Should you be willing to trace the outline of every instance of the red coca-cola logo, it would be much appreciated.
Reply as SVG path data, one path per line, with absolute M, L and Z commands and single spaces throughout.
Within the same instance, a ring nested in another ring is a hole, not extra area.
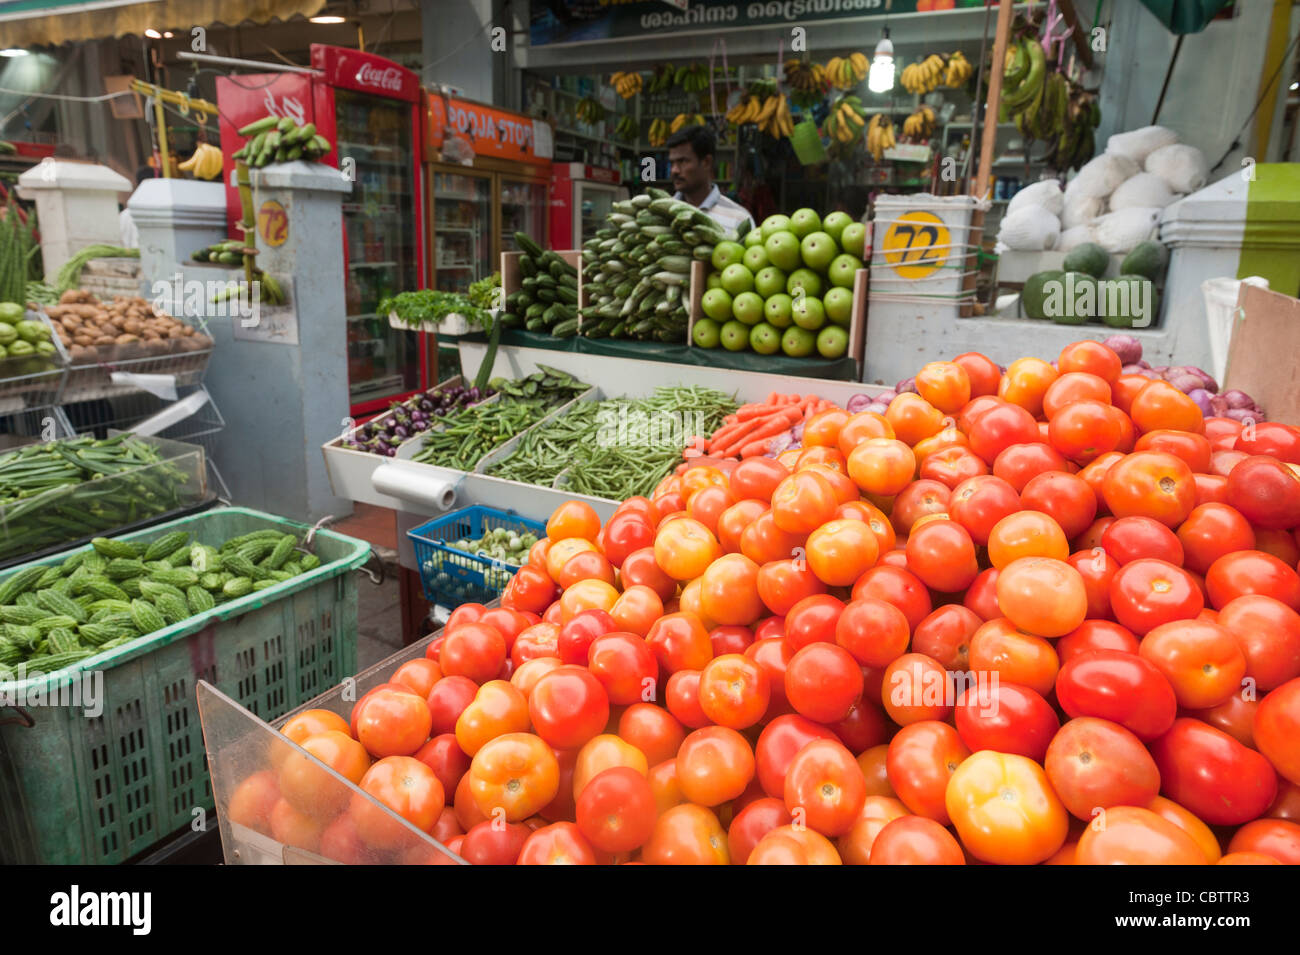
M 402 71 L 397 67 L 393 66 L 380 70 L 365 62 L 356 73 L 355 80 L 359 85 L 368 86 L 392 92 L 401 92 Z

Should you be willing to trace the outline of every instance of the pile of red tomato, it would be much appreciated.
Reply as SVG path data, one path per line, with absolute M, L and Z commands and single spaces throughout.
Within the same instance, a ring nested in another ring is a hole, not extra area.
M 807 423 L 801 449 L 731 465 L 701 464 L 665 480 L 650 497 L 625 500 L 605 525 L 581 502 L 560 506 L 497 609 L 462 605 L 426 652 L 356 704 L 350 726 L 333 714 L 308 714 L 284 731 L 314 755 L 472 863 L 827 864 L 1300 863 L 1300 428 L 1205 417 L 1191 400 L 1166 382 L 1123 374 L 1115 352 L 1087 340 L 1065 347 L 1055 365 L 1027 357 L 1002 370 L 979 353 L 927 365 L 883 415 L 827 410 Z M 393 835 L 365 800 L 314 807 L 290 764 L 246 782 L 239 811 L 266 830 L 346 861 Z

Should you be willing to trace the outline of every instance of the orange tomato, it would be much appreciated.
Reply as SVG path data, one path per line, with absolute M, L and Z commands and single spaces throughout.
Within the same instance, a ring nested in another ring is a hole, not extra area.
M 954 426 L 948 426 L 935 434 L 922 440 L 912 449 L 918 463 L 923 463 L 930 456 L 940 451 L 956 447 L 969 449 L 969 441 L 964 433 Z
M 772 561 L 790 558 L 795 555 L 796 549 L 802 547 L 806 541 L 806 534 L 784 531 L 776 525 L 771 511 L 767 510 L 754 519 L 750 525 L 742 532 L 740 539 L 740 551 L 760 566 Z
M 1044 696 L 1050 694 L 1054 688 L 1060 663 L 1056 650 L 1047 639 L 1018 630 L 1007 618 L 997 618 L 981 624 L 969 641 L 969 669 L 976 673 L 996 673 L 1001 681 L 1023 685 Z
M 858 487 L 867 493 L 887 497 L 898 494 L 911 483 L 916 473 L 916 457 L 911 448 L 901 440 L 884 438 L 872 438 L 859 443 L 848 458 L 848 473 Z
M 517 688 L 505 680 L 494 680 L 482 685 L 473 699 L 456 720 L 455 733 L 458 744 L 467 755 L 472 757 L 490 740 L 506 734 L 527 732 L 530 726 L 527 700 Z
M 822 475 L 810 470 L 802 470 L 794 473 L 782 481 L 773 492 L 771 507 L 772 519 L 778 529 L 795 534 L 807 534 L 831 518 L 839 504 L 833 487 Z
M 890 821 L 878 833 L 872 847 L 872 852 L 868 865 L 964 865 L 966 861 L 959 843 L 943 826 L 933 820 L 919 816 L 908 815 Z
M 569 538 L 580 538 L 593 542 L 601 529 L 600 518 L 589 504 L 579 501 L 566 501 L 557 508 L 548 519 L 546 534 L 553 541 Z
M 609 612 L 619 599 L 620 593 L 612 584 L 600 579 L 591 578 L 578 581 L 566 589 L 560 598 L 562 623 L 566 623 L 584 610 L 597 609 Z
M 764 669 L 756 662 L 740 653 L 732 653 L 716 657 L 707 664 L 701 672 L 698 693 L 699 704 L 705 715 L 716 725 L 738 730 L 753 726 L 762 719 L 768 708 L 771 693 L 769 677 Z
M 887 767 L 888 743 L 882 743 L 867 749 L 856 758 L 867 784 L 868 800 L 873 796 L 896 798 L 894 789 L 890 782 Z
M 350 792 L 332 776 L 303 753 L 292 751 L 284 758 L 279 773 L 278 782 L 280 795 L 297 811 L 322 821 L 337 815 L 348 802 Z M 326 730 L 304 739 L 299 745 L 305 752 L 355 784 L 359 782 L 371 765 L 370 756 L 360 743 L 341 730 Z
M 955 362 L 938 361 L 927 363 L 917 374 L 915 380 L 919 395 L 945 415 L 954 415 L 971 399 L 971 381 L 965 369 Z
M 708 809 L 698 805 L 684 804 L 669 808 L 658 817 L 652 835 L 641 851 L 641 860 L 652 865 L 727 865 L 730 860 L 727 836 L 716 815 Z
M 647 780 L 650 784 L 655 800 L 657 814 L 662 815 L 673 807 L 684 804 L 685 800 L 677 782 L 675 756 L 656 765 L 648 771 Z
M 1018 511 L 1001 518 L 992 528 L 988 542 L 988 556 L 992 565 L 1000 570 L 1019 558 L 1030 557 L 1048 557 L 1061 561 L 1067 560 L 1070 552 L 1069 544 L 1061 527 L 1052 517 L 1035 511 Z
M 1191 470 L 1181 458 L 1160 451 L 1142 451 L 1127 455 L 1108 468 L 1102 481 L 1102 497 L 1110 511 L 1116 518 L 1128 516 L 1147 516 L 1175 529 L 1187 519 L 1196 505 L 1196 486 Z
M 1129 409 L 1129 415 L 1138 431 L 1145 432 L 1164 429 L 1189 432 L 1199 434 L 1204 433 L 1204 418 L 1200 409 L 1192 399 L 1168 382 L 1152 379 L 1134 398 Z
M 754 753 L 748 741 L 735 730 L 721 726 L 710 726 L 695 730 L 686 737 L 676 755 L 677 781 L 685 798 L 690 802 L 700 806 L 718 806 L 740 796 L 754 777 L 755 769 Z
M 764 605 L 760 598 L 757 583 L 760 566 L 742 554 L 726 554 L 713 561 L 700 577 L 700 597 L 703 610 L 709 620 L 722 625 L 750 625 L 764 613 Z
M 1027 557 L 1015 560 L 1001 568 L 995 587 L 999 606 L 1010 621 L 1018 628 L 1043 637 L 1058 637 L 1066 635 L 1082 624 L 1088 613 L 1088 598 L 1083 578 L 1075 568 L 1065 561 L 1051 558 Z
M 834 408 L 814 414 L 805 424 L 802 442 L 805 448 L 822 446 L 827 447 L 837 447 L 841 430 L 851 417 L 845 410 Z
M 895 432 L 886 418 L 874 412 L 864 411 L 853 415 L 844 423 L 839 432 L 837 444 L 841 452 L 847 458 L 858 444 L 871 438 L 895 438 Z
M 682 518 L 661 526 L 655 535 L 654 552 L 656 563 L 670 577 L 679 581 L 693 580 L 701 575 L 713 561 L 722 556 L 722 550 L 717 540 L 705 525 L 691 518 Z
M 1104 810 L 1087 826 L 1079 840 L 1076 855 L 1078 863 L 1084 865 L 1114 864 L 1147 865 L 1207 865 L 1205 852 L 1194 838 L 1176 824 L 1148 809 L 1129 806 L 1119 806 Z
M 735 503 L 730 491 L 725 487 L 717 486 L 709 486 L 694 492 L 687 501 L 687 514 L 693 519 L 697 520 L 716 535 L 722 514 Z
M 592 541 L 577 537 L 553 539 L 546 551 L 545 562 L 545 569 L 552 580 L 557 582 L 564 566 L 570 559 L 578 554 L 586 551 L 597 552 L 596 546 Z
M 614 568 L 602 554 L 592 551 L 584 551 L 575 555 L 564 564 L 556 581 L 562 589 L 566 589 L 583 580 L 601 580 L 613 586 L 615 579 Z
M 269 820 L 270 834 L 276 841 L 312 852 L 319 851 L 324 822 L 298 810 L 284 798 L 280 798 L 272 808 Z
M 1042 413 L 1044 397 L 1048 388 L 1059 376 L 1059 372 L 1048 363 L 1037 358 L 1027 357 L 1011 362 L 999 385 L 998 396 L 1011 403 L 1021 407 L 1037 418 Z
M 647 775 L 649 767 L 645 754 L 630 743 L 613 734 L 601 734 L 586 742 L 578 752 L 574 766 L 573 779 L 573 796 L 576 801 L 589 781 L 604 770 L 618 766 L 624 766 L 634 769 L 642 775 Z
M 513 671 L 510 678 L 510 683 L 527 699 L 536 683 L 548 672 L 564 665 L 562 660 L 557 656 L 546 656 L 527 659 Z
M 657 766 L 664 761 L 673 759 L 686 733 L 682 724 L 662 707 L 651 703 L 635 703 L 628 707 L 619 718 L 617 735 L 643 752 L 651 766 Z
M 687 500 L 696 492 L 709 487 L 717 487 L 726 488 L 728 483 L 726 476 L 718 468 L 711 466 L 695 466 L 687 469 L 681 476 L 681 488 L 680 492 L 683 498 Z
M 610 615 L 622 630 L 634 633 L 642 637 L 647 635 L 651 626 L 663 613 L 663 602 L 656 591 L 645 585 L 634 584 L 626 587 L 609 611 Z
M 968 352 L 957 356 L 953 361 L 965 370 L 970 381 L 972 398 L 983 396 L 995 395 L 1002 374 L 998 364 L 979 352 Z
M 817 528 L 809 535 L 806 546 L 808 567 L 821 582 L 831 586 L 850 586 L 868 569 L 876 563 L 879 545 L 876 535 L 865 522 L 854 520 L 830 520 Z
M 1069 815 L 1052 787 L 1042 766 L 1025 756 L 984 750 L 973 754 L 959 765 L 949 781 L 945 796 L 946 808 L 963 844 L 971 854 L 983 861 L 998 864 L 1028 865 L 1042 862 L 1054 855 L 1065 842 L 1069 828 Z
M 1094 374 L 1083 372 L 1069 372 L 1061 374 L 1047 389 L 1043 398 L 1043 414 L 1049 421 L 1062 409 L 1072 403 L 1084 400 L 1094 400 L 1107 405 L 1111 404 L 1112 392 L 1110 384 L 1104 379 Z
M 907 653 L 898 657 L 885 668 L 881 694 L 884 707 L 890 718 L 901 726 L 919 722 L 947 719 L 953 708 L 953 701 L 949 699 L 947 674 L 943 667 L 934 659 L 919 653 Z
M 708 629 L 696 614 L 689 611 L 680 611 L 661 616 L 652 626 L 646 638 L 654 652 L 659 665 L 665 673 L 672 674 L 679 670 L 701 670 L 713 657 L 712 644 Z
M 843 864 L 833 842 L 811 829 L 793 825 L 785 825 L 766 832 L 749 854 L 746 865 L 838 865 Z
M 744 499 L 727 508 L 719 517 L 716 532 L 716 536 L 724 553 L 741 552 L 741 541 L 744 530 L 761 515 L 768 511 L 768 506 L 761 501 L 753 499 Z
M 280 730 L 284 737 L 299 745 L 310 736 L 330 730 L 335 730 L 351 736 L 351 730 L 348 720 L 330 710 L 316 708 L 305 711 L 288 720 Z M 278 770 L 292 749 L 277 743 L 269 746 L 269 755 L 272 766 Z M 421 695 L 427 697 L 427 691 Z
M 1223 854 L 1218 839 L 1208 825 L 1184 807 L 1162 796 L 1154 796 L 1145 807 L 1157 815 L 1173 823 L 1188 834 L 1200 847 L 1204 853 L 1209 864 L 1216 864 Z
M 1122 362 L 1113 350 L 1101 343 L 1090 340 L 1082 340 L 1065 346 L 1058 357 L 1057 366 L 1062 374 L 1075 372 L 1088 373 L 1099 376 L 1109 383 L 1115 382 L 1120 376 L 1122 369 Z
M 903 393 L 892 400 L 885 414 L 886 419 L 893 429 L 898 440 L 912 446 L 943 429 L 947 424 L 944 413 L 934 406 L 919 394 Z
M 276 772 L 269 770 L 260 770 L 245 778 L 235 790 L 227 806 L 226 812 L 231 821 L 252 829 L 264 835 L 271 836 L 270 817 L 276 804 L 281 798 Z
M 909 814 L 905 805 L 895 798 L 878 795 L 869 795 L 865 799 L 857 817 L 850 829 L 838 838 L 836 845 L 843 863 L 847 865 L 868 865 L 872 847 L 878 834 L 889 822 Z
M 397 849 L 418 845 L 417 838 L 375 803 L 382 804 L 422 832 L 430 832 L 438 822 L 445 804 L 445 794 L 441 783 L 432 769 L 420 761 L 408 756 L 392 756 L 381 759 L 372 765 L 358 784 L 359 792 L 353 794 L 349 811 L 355 824 L 357 834 L 366 845 L 379 849 Z
M 469 772 L 471 794 L 479 810 L 485 817 L 494 818 L 501 813 L 507 822 L 516 822 L 536 814 L 555 798 L 559 789 L 560 767 L 552 749 L 539 736 L 521 732 L 502 735 L 488 742 L 474 755 Z
M 807 468 L 822 476 L 831 486 L 839 506 L 860 500 L 860 490 L 854 481 L 847 475 L 847 463 L 841 459 L 838 464 L 838 468 L 833 468 L 827 464 L 817 463 L 809 464 Z

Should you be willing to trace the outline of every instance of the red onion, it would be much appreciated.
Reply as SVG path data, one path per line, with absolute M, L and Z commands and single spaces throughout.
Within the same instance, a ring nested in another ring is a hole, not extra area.
M 1223 416 L 1238 421 L 1254 420 L 1259 421 L 1262 417 L 1256 409 L 1239 407 L 1237 408 L 1230 408 L 1224 412 Z
M 1215 394 L 1210 400 L 1210 404 L 1213 416 L 1225 416 L 1229 406 L 1227 400 L 1220 396 Z
M 1198 406 L 1204 415 L 1208 416 L 1212 413 L 1211 398 L 1210 392 L 1203 388 L 1194 388 L 1187 392 L 1188 397 L 1192 399 Z
M 1116 353 L 1124 364 L 1136 364 L 1142 359 L 1142 344 L 1135 336 L 1116 334 L 1107 337 L 1101 343 Z
M 1144 359 L 1140 359 L 1137 363 L 1141 368 L 1146 369 L 1150 369 L 1152 366 Z
M 914 376 L 899 382 L 896 386 L 895 390 L 898 394 L 909 393 L 917 393 L 917 389 Z
M 1232 389 L 1222 394 L 1221 396 L 1227 404 L 1227 408 L 1234 409 L 1251 408 L 1255 405 L 1253 399 L 1244 392 L 1236 389 Z
M 1203 387 L 1212 394 L 1218 393 L 1219 387 L 1218 382 L 1203 369 L 1199 368 L 1192 368 L 1190 371 L 1200 377 L 1203 383 Z
M 1202 378 L 1193 374 L 1183 373 L 1177 373 L 1168 375 L 1167 381 L 1180 391 L 1189 394 L 1193 390 L 1204 391 Z
M 1140 364 L 1134 363 L 1123 365 L 1121 372 L 1124 375 L 1134 375 L 1139 374 L 1143 371 L 1143 367 Z
M 873 403 L 885 403 L 886 405 L 897 396 L 897 392 L 893 391 L 887 391 L 873 397 Z
M 862 409 L 883 416 L 888 409 L 888 405 L 884 403 L 874 403 Z
M 845 406 L 845 410 L 850 414 L 854 414 L 862 410 L 868 405 L 872 403 L 873 399 L 870 395 L 864 394 L 854 394 L 848 401 Z
M 795 446 L 796 442 L 792 432 L 785 432 L 772 438 L 769 444 L 768 455 L 775 456 L 788 449 Z

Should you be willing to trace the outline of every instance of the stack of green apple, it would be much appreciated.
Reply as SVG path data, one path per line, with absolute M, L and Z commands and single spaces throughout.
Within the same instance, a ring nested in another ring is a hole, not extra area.
M 16 303 L 0 303 L 0 380 L 44 372 L 56 367 L 57 350 L 53 343 L 50 329 L 40 321 L 24 320 L 24 307 Z
M 813 209 L 803 208 L 790 215 L 771 215 L 739 242 L 725 241 L 716 245 L 701 306 L 705 316 L 694 323 L 692 338 L 695 346 L 740 351 L 748 349 L 766 356 L 780 352 L 792 357 L 840 358 L 847 353 L 853 308 L 853 286 L 857 270 L 864 267 L 865 226 L 842 212 L 832 212 L 823 219 Z

